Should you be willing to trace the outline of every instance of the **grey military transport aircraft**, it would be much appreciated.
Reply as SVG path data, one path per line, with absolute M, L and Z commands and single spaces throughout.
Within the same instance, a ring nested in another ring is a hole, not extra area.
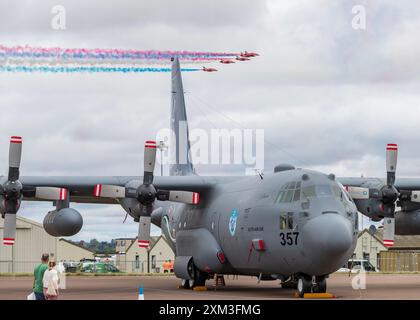
M 174 271 L 185 289 L 201 286 L 215 274 L 235 274 L 256 276 L 260 280 L 280 280 L 283 286 L 297 287 L 300 295 L 311 292 L 325 292 L 328 275 L 339 269 L 353 255 L 358 233 L 358 211 L 377 221 L 385 219 L 385 239 L 388 246 L 393 244 L 394 226 L 396 234 L 420 234 L 420 224 L 420 183 L 419 179 L 395 179 L 397 156 L 397 146 L 392 144 L 387 145 L 387 179 L 371 178 L 337 178 L 333 175 L 299 168 L 284 164 L 275 167 L 274 172 L 260 176 L 200 176 L 195 173 L 191 160 L 188 130 L 181 132 L 179 123 L 187 120 L 179 60 L 175 58 L 172 63 L 172 83 L 171 128 L 176 138 L 173 145 L 177 161 L 170 166 L 170 176 L 154 176 L 156 141 L 146 141 L 144 152 L 144 176 L 40 177 L 28 176 L 20 177 L 19 171 L 21 159 L 22 141 L 20 137 L 12 137 L 10 143 L 8 176 L 0 177 L 0 211 L 4 220 L 3 245 L 14 245 L 15 239 L 16 217 L 21 201 L 52 201 L 56 208 L 46 215 L 43 224 L 46 232 L 53 236 L 71 236 L 80 231 L 83 221 L 81 214 L 70 206 L 71 202 L 82 203 L 120 204 L 135 221 L 139 222 L 138 243 L 139 247 L 148 249 L 151 223 L 159 227 L 176 254 Z M 180 148 L 180 140 L 187 141 L 187 148 Z M 400 206 L 402 211 L 395 212 L 396 205 Z M 178 161 L 181 156 L 186 158 L 185 162 Z

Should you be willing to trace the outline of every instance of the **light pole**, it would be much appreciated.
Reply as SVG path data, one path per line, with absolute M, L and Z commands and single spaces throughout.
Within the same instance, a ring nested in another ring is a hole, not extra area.
M 159 141 L 159 143 L 157 147 L 160 151 L 161 155 L 161 176 L 163 176 L 163 152 L 169 147 L 163 142 L 165 141 Z

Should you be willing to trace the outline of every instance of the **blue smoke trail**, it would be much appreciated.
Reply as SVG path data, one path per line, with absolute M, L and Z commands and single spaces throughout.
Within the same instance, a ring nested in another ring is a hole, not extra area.
M 157 73 L 164 72 L 171 72 L 171 68 L 160 68 L 126 67 L 92 67 L 88 66 L 78 67 L 67 67 L 59 66 L 61 67 L 39 66 L 30 67 L 26 66 L 0 66 L 0 72 L 9 72 L 16 73 L 14 72 L 32 73 L 36 72 L 47 73 L 138 73 L 153 72 Z M 201 71 L 201 69 L 193 68 L 182 68 L 181 71 L 186 72 Z

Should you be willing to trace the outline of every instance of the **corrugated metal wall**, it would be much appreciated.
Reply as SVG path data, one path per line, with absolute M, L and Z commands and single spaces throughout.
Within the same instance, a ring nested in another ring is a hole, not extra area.
M 14 246 L 5 246 L 0 243 L 0 273 L 23 273 L 33 272 L 34 267 L 39 263 L 43 253 L 47 253 L 57 261 L 64 260 L 80 261 L 79 256 L 90 258 L 94 255 L 88 256 L 86 250 L 70 244 L 63 244 L 58 251 L 59 239 L 46 233 L 41 224 L 29 220 L 24 218 L 18 217 L 17 222 L 16 241 Z M 3 239 L 3 219 L 0 218 L 0 239 Z
M 94 257 L 94 253 L 86 249 L 81 248 L 68 242 L 64 240 L 59 240 L 58 242 L 58 246 L 57 250 L 58 250 L 56 253 L 59 260 L 68 261 L 79 261 L 82 259 L 93 259 Z
M 57 242 L 56 238 L 47 234 L 42 227 L 36 224 L 32 224 L 21 220 L 17 221 L 16 241 L 14 246 L 7 246 L 1 245 L 0 254 L 0 272 L 3 273 L 15 272 L 13 273 L 24 272 L 32 272 L 34 267 L 40 260 L 42 253 L 48 253 L 55 256 L 56 252 Z M 3 229 L 0 229 L 0 239 L 3 239 Z

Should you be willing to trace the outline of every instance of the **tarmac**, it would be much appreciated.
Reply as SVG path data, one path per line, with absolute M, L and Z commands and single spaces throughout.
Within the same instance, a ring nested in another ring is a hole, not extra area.
M 296 289 L 281 288 L 278 281 L 261 281 L 259 284 L 257 279 L 252 277 L 240 276 L 236 279 L 231 276 L 225 278 L 226 286 L 215 288 L 213 280 L 207 281 L 207 291 L 188 290 L 179 288 L 180 280 L 172 276 L 141 276 L 66 276 L 66 289 L 60 291 L 59 300 L 137 300 L 139 287 L 143 287 L 145 299 L 160 300 L 219 300 L 228 299 L 232 300 L 255 299 L 297 299 L 295 295 Z M 352 283 L 357 282 L 354 274 L 332 274 L 328 280 L 328 292 L 332 294 L 338 299 L 420 299 L 420 274 L 366 274 L 365 289 L 353 289 Z M 27 296 L 32 290 L 33 277 L 0 277 L 0 300 L 25 300 Z M 359 283 L 359 287 L 363 287 L 363 281 Z

